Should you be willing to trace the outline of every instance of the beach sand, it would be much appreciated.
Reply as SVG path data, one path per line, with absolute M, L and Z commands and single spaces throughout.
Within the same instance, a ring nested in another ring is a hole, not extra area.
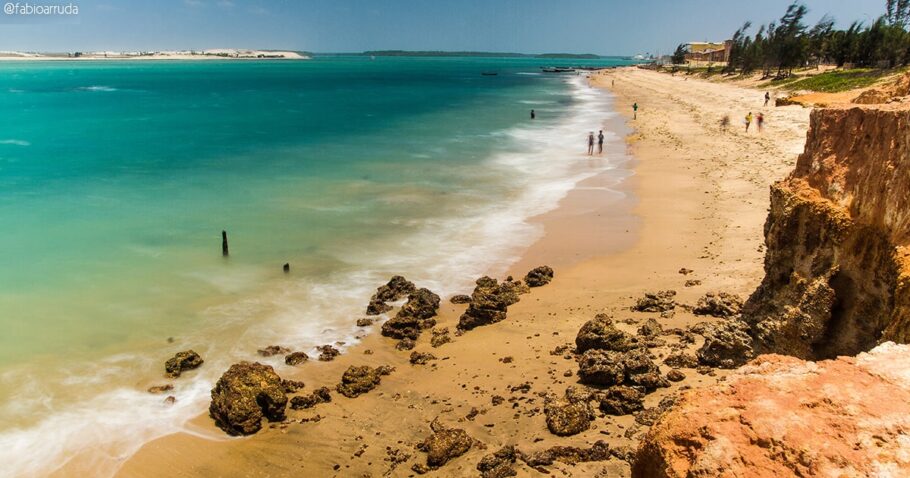
M 630 312 L 629 307 L 646 291 L 675 289 L 682 304 L 693 304 L 707 291 L 720 290 L 746 296 L 757 286 L 762 274 L 762 230 L 768 206 L 768 185 L 790 171 L 805 140 L 810 110 L 795 106 L 762 109 L 762 91 L 629 68 L 592 74 L 592 85 L 611 89 L 631 128 L 628 143 L 634 175 L 616 187 L 606 175 L 588 179 L 564 199 L 558 209 L 534 219 L 544 226 L 546 233 L 510 270 L 517 278 L 541 263 L 553 266 L 557 274 L 551 284 L 537 288 L 510 307 L 506 321 L 473 330 L 438 348 L 430 348 L 430 333 L 423 333 L 415 350 L 434 353 L 439 359 L 423 366 L 408 364 L 409 352 L 395 351 L 393 340 L 379 336 L 377 326 L 365 330 L 363 342 L 332 362 L 310 362 L 299 367 L 299 376 L 286 376 L 306 382 L 305 394 L 323 385 L 333 388 L 348 365 L 391 365 L 397 368 L 374 390 L 353 400 L 334 394 L 332 402 L 304 411 L 289 410 L 290 424 L 267 427 L 250 438 L 228 439 L 203 415 L 192 424 L 199 434 L 182 433 L 151 441 L 123 464 L 118 477 L 213 476 L 409 476 L 413 464 L 427 460 L 414 446 L 430 434 L 429 423 L 437 418 L 445 425 L 463 428 L 488 449 L 475 448 L 429 475 L 442 476 L 479 476 L 475 468 L 482 456 L 510 443 L 527 453 L 558 445 L 590 446 L 596 440 L 606 440 L 611 447 L 634 446 L 645 428 L 638 428 L 632 416 L 596 418 L 590 430 L 571 437 L 556 437 L 546 429 L 542 394 L 562 395 L 566 387 L 577 383 L 575 360 L 549 351 L 573 340 L 580 326 L 599 312 L 610 313 L 623 329 L 634 333 L 640 323 L 658 314 Z M 629 464 L 616 458 L 602 462 L 549 466 L 550 471 L 567 476 L 629 476 Z M 647 396 L 645 405 L 650 408 L 685 384 L 695 387 L 718 379 L 684 368 L 687 379 Z M 464 307 L 444 300 L 437 326 L 453 330 Z M 679 308 L 672 318 L 657 318 L 664 328 L 682 327 L 705 320 Z M 765 112 L 766 131 L 743 133 L 740 119 L 748 112 Z M 75 458 L 57 476 L 85 475 L 92 464 Z M 723 135 L 718 122 L 727 113 L 733 119 L 730 131 Z M 540 476 L 538 472 L 518 462 L 519 476 Z M 638 120 L 629 119 L 633 101 L 639 103 Z M 684 287 L 685 280 L 701 280 L 701 286 Z M 531 386 L 527 392 L 511 389 L 526 382 Z M 654 350 L 658 357 L 667 355 L 667 347 Z M 493 406 L 495 394 L 506 400 Z M 607 187 L 627 194 L 621 199 Z M 681 267 L 695 271 L 681 276 Z M 677 336 L 664 336 L 670 344 Z M 638 323 L 622 323 L 629 317 Z

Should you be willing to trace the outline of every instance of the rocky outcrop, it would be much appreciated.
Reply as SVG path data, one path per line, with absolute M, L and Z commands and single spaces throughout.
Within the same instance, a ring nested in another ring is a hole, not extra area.
M 288 365 L 295 366 L 305 362 L 309 360 L 309 356 L 304 352 L 297 351 L 289 354 L 285 356 L 285 363 Z
M 476 468 L 481 472 L 481 478 L 505 478 L 518 475 L 514 465 L 518 456 L 518 452 L 514 446 L 508 445 L 491 454 L 484 456 L 478 464 Z
M 402 299 L 415 291 L 416 287 L 413 283 L 398 275 L 392 277 L 388 283 L 379 287 L 370 300 L 366 313 L 368 315 L 379 315 L 393 309 L 387 302 L 394 302 Z
M 319 346 L 315 348 L 320 352 L 318 359 L 320 361 L 331 361 L 341 354 L 339 350 L 333 346 L 329 344 L 325 345 Z
M 200 367 L 204 362 L 200 355 L 192 350 L 186 350 L 188 351 L 179 352 L 165 362 L 165 367 L 166 375 L 175 378 L 179 377 L 183 372 Z
M 433 433 L 418 445 L 418 449 L 427 453 L 426 465 L 432 469 L 440 467 L 444 465 L 449 461 L 462 455 L 468 451 L 473 446 L 474 442 L 463 429 L 445 427 L 439 422 L 434 420 L 430 426 Z
M 639 386 L 648 391 L 652 391 L 657 388 L 669 386 L 667 380 L 661 376 L 659 368 L 644 349 L 635 349 L 628 352 L 619 352 L 596 349 L 592 349 L 585 352 L 579 359 L 579 369 L 578 373 L 581 383 L 610 387 L 617 385 Z
M 341 394 L 349 398 L 354 398 L 364 393 L 368 392 L 380 384 L 382 375 L 387 375 L 389 371 L 386 367 L 379 367 L 375 368 L 368 366 L 350 366 L 343 374 L 341 382 L 337 385 L 336 390 Z
M 460 295 L 455 295 L 450 298 L 450 302 L 453 304 L 467 304 L 471 302 L 471 298 L 469 295 L 459 294 Z
M 611 318 L 605 314 L 597 314 L 594 319 L 587 322 L 580 328 L 575 340 L 577 353 L 582 353 L 592 349 L 598 349 L 614 351 L 627 351 L 638 346 L 637 341 L 634 337 L 627 333 L 616 328 Z
M 739 314 L 742 306 L 742 299 L 736 295 L 723 292 L 710 292 L 698 300 L 693 310 L 694 315 L 705 315 L 723 318 L 728 318 Z
M 675 309 L 676 303 L 675 301 L 676 291 L 672 290 L 666 290 L 662 291 L 645 293 L 643 297 L 637 300 L 636 304 L 631 309 L 639 312 L 667 312 Z
M 308 395 L 293 397 L 290 402 L 290 407 L 293 409 L 308 409 L 318 404 L 331 402 L 331 395 L 330 390 L 326 387 L 320 387 Z
M 910 341 L 910 198 L 910 142 L 903 140 L 910 125 L 910 112 L 905 108 L 855 109 L 826 109 L 813 111 L 805 150 L 790 176 L 772 186 L 770 211 L 765 226 L 765 278 L 743 307 L 743 319 L 749 324 L 758 353 L 784 353 L 811 360 L 859 353 L 886 339 L 904 343 Z
M 726 381 L 687 392 L 652 426 L 639 446 L 632 470 L 633 478 L 682 478 L 698 476 L 732 477 L 737 476 L 772 477 L 797 476 L 910 476 L 910 457 L 907 453 L 907 444 L 910 440 L 910 346 L 885 343 L 867 353 L 815 363 L 778 355 L 762 355 L 727 377 Z
M 395 338 L 416 340 L 424 329 L 433 327 L 436 323 L 434 318 L 437 314 L 440 303 L 439 296 L 425 288 L 421 288 L 409 294 L 407 301 L 393 318 L 383 324 L 381 330 L 383 336 Z
M 276 355 L 282 354 L 287 354 L 291 352 L 291 350 L 283 346 L 277 345 L 271 345 L 258 350 L 257 352 L 260 356 L 265 357 L 270 357 Z
M 519 301 L 518 293 L 515 287 L 504 283 L 500 285 L 496 279 L 484 276 L 476 280 L 476 286 L 471 296 L 471 302 L 465 312 L 461 315 L 458 326 L 458 330 L 470 330 L 479 326 L 487 325 L 502 321 L 507 317 L 507 307 Z
M 525 284 L 529 287 L 540 287 L 549 283 L 554 278 L 554 270 L 548 266 L 540 266 L 533 269 L 527 273 L 524 279 Z
M 558 436 L 568 436 L 580 433 L 588 429 L 593 418 L 593 414 L 589 404 L 585 401 L 577 401 L 573 402 L 566 399 L 557 399 L 546 404 L 545 409 L 546 424 L 551 433 Z
M 753 340 L 749 333 L 749 328 L 745 323 L 738 320 L 728 320 L 717 323 L 701 324 L 698 328 L 699 332 L 704 336 L 705 340 L 702 346 L 697 350 L 696 355 L 699 363 L 708 366 L 726 368 L 734 368 L 743 364 L 754 357 Z
M 608 389 L 602 396 L 599 407 L 605 414 L 619 416 L 631 414 L 642 410 L 645 396 L 643 392 L 636 388 L 625 386 L 615 386 Z
M 608 460 L 611 456 L 610 448 L 606 442 L 602 440 L 598 440 L 589 448 L 583 448 L 568 446 L 554 446 L 544 450 L 530 453 L 522 456 L 523 461 L 532 467 L 548 466 L 558 461 L 564 463 L 572 465 L 585 462 L 602 461 Z
M 209 409 L 210 416 L 214 419 L 216 425 L 230 435 L 250 435 L 261 429 L 263 419 L 270 421 L 280 421 L 285 419 L 285 410 L 288 400 L 283 382 L 271 366 L 248 362 L 241 362 L 231 366 L 220 378 L 211 392 L 212 400 Z

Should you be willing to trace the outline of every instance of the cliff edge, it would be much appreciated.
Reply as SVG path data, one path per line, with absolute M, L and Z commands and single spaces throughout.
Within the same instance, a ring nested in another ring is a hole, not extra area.
M 743 307 L 743 319 L 749 324 L 757 353 L 778 353 L 814 360 L 857 354 L 885 341 L 910 342 L 910 171 L 910 107 L 897 105 L 877 108 L 822 109 L 813 111 L 805 149 L 790 176 L 771 187 L 771 206 L 765 227 L 766 251 L 764 280 Z
M 885 343 L 867 353 L 816 363 L 778 355 L 760 356 L 715 386 L 689 391 L 648 432 L 640 444 L 632 471 L 633 478 L 737 477 L 745 478 L 799 476 L 863 477 L 874 476 L 910 476 L 910 355 L 910 346 Z

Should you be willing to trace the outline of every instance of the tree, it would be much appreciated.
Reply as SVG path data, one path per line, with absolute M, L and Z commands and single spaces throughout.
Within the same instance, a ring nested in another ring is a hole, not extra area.
M 747 49 L 747 42 L 750 42 L 749 37 L 745 34 L 751 26 L 751 22 L 747 21 L 734 34 L 731 41 L 731 49 L 729 54 L 727 67 L 724 70 L 725 73 L 733 73 L 738 66 L 742 69 L 744 61 L 744 56 Z
M 672 56 L 672 64 L 677 65 L 684 64 L 686 61 L 685 57 L 686 53 L 686 49 L 684 44 L 679 44 L 676 49 Z
M 886 0 L 886 17 L 888 22 L 892 25 L 899 26 L 902 30 L 905 26 L 910 18 L 910 0 Z
M 808 49 L 808 58 L 815 64 L 816 70 L 822 62 L 830 60 L 831 54 L 831 49 L 834 21 L 829 15 L 825 15 L 819 21 L 809 32 Z
M 775 46 L 778 71 L 778 77 L 782 76 L 783 70 L 787 70 L 789 75 L 793 68 L 803 63 L 806 56 L 806 40 L 805 35 L 806 25 L 801 22 L 809 10 L 803 5 L 795 2 L 789 6 L 775 32 Z

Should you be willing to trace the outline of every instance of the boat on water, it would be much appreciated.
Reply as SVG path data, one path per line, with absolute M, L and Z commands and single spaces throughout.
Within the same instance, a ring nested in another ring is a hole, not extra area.
M 545 68 L 542 68 L 542 71 L 546 73 L 572 73 L 576 71 L 574 68 L 564 67 L 549 67 Z
M 496 72 L 481 72 L 481 75 L 484 76 L 496 76 L 499 74 Z

